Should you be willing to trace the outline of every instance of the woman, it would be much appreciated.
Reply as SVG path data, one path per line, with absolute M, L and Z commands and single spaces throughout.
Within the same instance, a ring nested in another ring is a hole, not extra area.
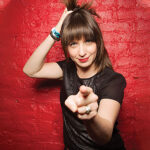
M 93 16 L 94 15 L 98 16 L 94 10 L 90 8 L 90 4 L 85 4 L 81 6 L 78 6 L 76 0 L 66 0 L 65 4 L 67 8 L 62 15 L 62 16 L 56 27 L 52 29 L 51 33 L 35 51 L 28 60 L 23 69 L 24 73 L 31 77 L 38 78 L 63 79 L 63 84 L 60 95 L 60 100 L 62 108 L 64 124 L 64 139 L 65 149 L 74 150 L 125 150 L 124 145 L 117 129 L 117 116 L 118 116 L 124 93 L 124 89 L 126 86 L 126 81 L 122 75 L 113 71 L 111 63 L 105 48 L 101 32 L 98 25 Z M 61 43 L 67 60 L 51 63 L 44 63 L 45 57 L 54 43 L 56 41 L 60 39 L 61 34 Z

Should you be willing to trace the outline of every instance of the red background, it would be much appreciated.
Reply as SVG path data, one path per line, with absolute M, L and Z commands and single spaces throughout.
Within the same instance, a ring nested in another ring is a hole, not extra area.
M 56 25 L 64 9 L 64 5 L 57 0 L 0 0 L 0 149 L 3 150 L 52 150 L 63 150 L 62 123 L 62 119 L 61 108 L 59 102 L 60 83 L 57 81 L 38 79 L 32 79 L 26 76 L 22 71 L 24 64 L 35 49 L 47 36 L 52 27 Z M 106 47 L 107 48 L 115 70 L 123 74 L 127 81 L 127 87 L 125 91 L 124 103 L 123 103 L 119 119 L 119 127 L 126 146 L 128 150 L 148 150 L 150 147 L 150 116 L 150 84 L 150 41 L 150 10 L 148 1 L 138 0 L 95 0 L 93 5 L 102 19 L 97 19 L 101 27 L 103 34 Z M 47 58 L 48 61 L 55 61 L 62 60 L 64 57 L 60 43 L 58 41 L 51 50 Z

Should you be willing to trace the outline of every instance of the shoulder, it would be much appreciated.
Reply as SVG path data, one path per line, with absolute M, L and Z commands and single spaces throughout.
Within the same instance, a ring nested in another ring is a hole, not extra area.
M 101 79 L 102 77 L 104 82 L 105 80 L 105 83 L 110 83 L 111 82 L 116 83 L 116 84 L 121 82 L 125 84 L 126 84 L 126 82 L 125 78 L 122 74 L 115 71 L 108 67 L 106 67 L 101 73 Z
M 70 59 L 66 59 L 62 61 L 58 61 L 57 64 L 59 65 L 65 75 L 67 72 L 68 75 L 73 73 L 76 69 L 74 62 Z
M 96 79 L 95 83 L 97 88 L 100 90 L 107 90 L 107 92 L 110 92 L 110 90 L 112 91 L 116 90 L 116 93 L 119 88 L 121 89 L 124 89 L 126 86 L 126 82 L 125 77 L 121 74 L 117 72 L 116 72 L 110 68 L 106 67 L 102 72 L 100 72 Z
M 97 78 L 96 84 L 99 90 L 99 92 L 101 99 L 112 99 L 118 101 L 121 105 L 123 98 L 124 94 L 124 90 L 126 86 L 126 81 L 123 75 L 107 67 L 108 68 L 106 68 L 102 71 L 100 76 L 98 77 L 100 78 Z
M 74 64 L 72 60 L 70 59 L 66 59 L 64 60 L 58 61 L 56 62 L 61 68 L 66 67 L 72 66 Z
M 60 67 L 62 70 L 63 68 L 66 63 L 66 59 L 64 60 L 58 61 L 56 62 Z

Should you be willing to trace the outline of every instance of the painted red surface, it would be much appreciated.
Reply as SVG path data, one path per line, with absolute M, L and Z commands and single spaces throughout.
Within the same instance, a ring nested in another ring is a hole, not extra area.
M 62 123 L 62 119 L 61 108 L 59 102 L 59 94 L 61 82 L 38 79 L 32 79 L 23 74 L 22 69 L 26 61 L 34 50 L 49 33 L 52 27 L 55 26 L 65 6 L 57 0 L 0 0 L 0 150 L 63 150 Z M 114 67 L 116 70 L 124 75 L 127 81 L 127 87 L 125 91 L 125 96 L 121 111 L 119 118 L 119 127 L 126 146 L 128 150 L 150 150 L 150 116 L 150 43 L 150 11 L 148 5 L 139 0 L 95 0 L 94 6 L 101 17 L 101 19 L 97 19 L 102 29 L 104 40 Z M 55 61 L 62 60 L 64 57 L 60 43 L 61 42 L 57 42 L 52 49 L 47 58 L 47 61 Z

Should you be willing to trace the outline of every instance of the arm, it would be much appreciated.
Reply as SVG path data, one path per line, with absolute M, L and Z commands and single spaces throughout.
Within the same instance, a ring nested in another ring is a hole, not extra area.
M 48 35 L 46 39 L 40 44 L 31 56 L 26 63 L 23 69 L 23 72 L 29 76 L 31 77 L 42 78 L 51 78 L 55 79 L 63 77 L 62 76 L 62 72 L 61 68 L 56 64 L 58 63 L 44 63 L 45 59 L 47 55 L 54 43 L 55 42 L 53 38 L 49 35 Z M 67 9 L 66 8 L 60 19 L 56 27 L 57 32 L 60 32 L 62 24 L 67 15 L 73 11 L 67 11 Z
M 65 102 L 66 106 L 73 112 L 77 112 L 77 117 L 83 121 L 86 127 L 89 134 L 93 139 L 97 143 L 101 145 L 106 144 L 111 138 L 114 125 L 114 124 L 119 113 L 120 108 L 120 104 L 116 101 L 109 99 L 102 99 L 100 103 L 99 108 L 97 102 L 98 98 L 97 95 L 94 94 L 92 89 L 88 87 L 82 86 L 81 86 L 79 91 L 77 95 L 69 96 Z M 91 110 L 92 111 L 88 114 L 86 114 L 86 106 L 90 106 Z
M 89 120 L 85 120 L 84 122 L 87 128 L 89 134 L 98 144 L 102 145 L 108 143 L 111 138 L 115 122 L 119 113 L 120 107 L 120 103 L 111 99 L 102 99 L 99 106 L 97 114 L 93 118 Z

